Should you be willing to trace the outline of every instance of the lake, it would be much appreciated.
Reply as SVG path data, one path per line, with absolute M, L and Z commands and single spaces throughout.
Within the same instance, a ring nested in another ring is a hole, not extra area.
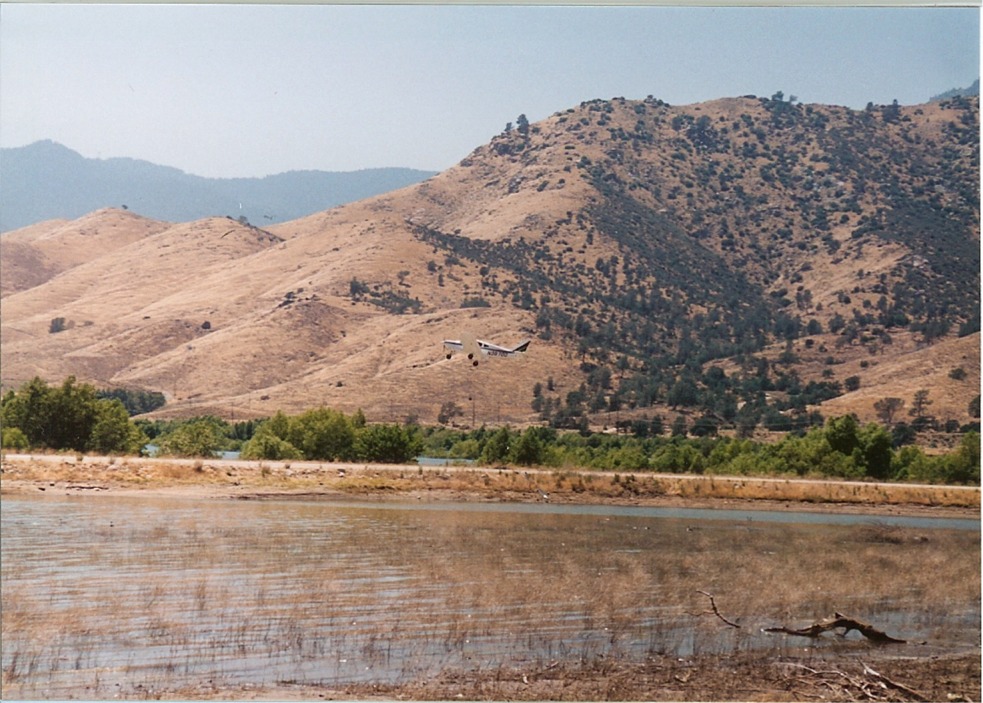
M 640 658 L 655 653 L 678 656 L 757 649 L 778 653 L 805 644 L 821 648 L 868 647 L 864 639 L 830 637 L 817 642 L 760 633 L 766 625 L 805 626 L 838 610 L 941 653 L 980 645 L 979 522 L 796 513 L 524 504 L 278 500 L 244 501 L 192 498 L 5 496 L 2 505 L 2 665 L 5 687 L 21 698 L 143 696 L 205 682 L 220 686 L 406 681 L 447 669 L 495 668 L 524 662 L 585 661 L 604 656 Z M 710 614 L 701 590 L 714 593 L 721 612 L 743 626 L 732 629 Z

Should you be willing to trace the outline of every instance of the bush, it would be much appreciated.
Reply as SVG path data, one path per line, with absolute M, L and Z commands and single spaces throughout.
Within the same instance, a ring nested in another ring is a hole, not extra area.
M 29 446 L 27 438 L 19 428 L 13 427 L 4 427 L 0 433 L 2 436 L 2 441 L 0 445 L 4 449 L 10 449 L 18 451 L 28 450 Z
M 460 308 L 486 308 L 491 307 L 490 302 L 481 297 L 465 297 L 460 304 Z
M 304 458 L 302 452 L 288 442 L 275 435 L 271 430 L 259 432 L 243 446 L 240 457 L 249 460 L 279 460 L 300 459 Z

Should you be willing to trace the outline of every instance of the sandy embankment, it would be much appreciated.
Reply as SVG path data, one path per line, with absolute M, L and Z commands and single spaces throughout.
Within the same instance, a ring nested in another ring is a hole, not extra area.
M 940 486 L 776 478 L 652 474 L 506 467 L 386 465 L 315 462 L 286 462 L 92 457 L 58 454 L 7 454 L 3 456 L 0 489 L 4 494 L 166 494 L 205 498 L 357 498 L 361 499 L 506 502 L 605 503 L 624 505 L 746 507 L 805 510 L 974 517 L 980 516 L 980 487 Z

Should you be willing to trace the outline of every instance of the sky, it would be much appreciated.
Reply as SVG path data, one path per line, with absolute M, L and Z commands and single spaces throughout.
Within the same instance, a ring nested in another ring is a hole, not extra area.
M 868 102 L 918 104 L 950 88 L 969 86 L 980 74 L 980 7 L 723 7 L 491 5 L 101 5 L 0 3 L 0 147 L 15 147 L 50 138 L 90 158 L 131 157 L 210 177 L 251 177 L 302 169 L 340 171 L 397 166 L 439 171 L 454 165 L 524 113 L 532 123 L 591 99 L 655 97 L 677 105 L 748 94 L 769 96 L 780 90 L 803 101 L 863 108 Z

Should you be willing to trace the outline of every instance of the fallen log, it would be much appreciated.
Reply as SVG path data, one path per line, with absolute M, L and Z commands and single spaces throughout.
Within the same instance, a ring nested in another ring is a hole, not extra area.
M 868 623 L 844 616 L 836 611 L 833 616 L 805 628 L 794 629 L 783 626 L 779 627 L 762 628 L 764 632 L 773 633 L 782 633 L 797 636 L 816 638 L 828 631 L 836 631 L 842 628 L 842 632 L 835 633 L 841 636 L 846 636 L 850 631 L 855 630 L 872 642 L 879 644 L 904 644 L 908 641 L 892 637 Z

